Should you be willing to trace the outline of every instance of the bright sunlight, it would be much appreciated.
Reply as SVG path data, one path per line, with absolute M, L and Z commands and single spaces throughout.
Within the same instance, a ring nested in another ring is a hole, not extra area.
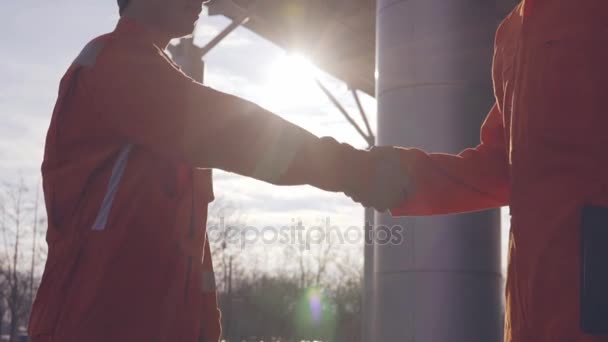
M 275 109 L 285 109 L 291 107 L 304 106 L 308 104 L 316 104 L 324 100 L 324 96 L 315 82 L 315 78 L 319 76 L 319 71 L 305 56 L 294 54 L 285 54 L 276 60 L 271 66 L 268 71 L 268 75 L 263 87 L 264 97 L 263 103 Z

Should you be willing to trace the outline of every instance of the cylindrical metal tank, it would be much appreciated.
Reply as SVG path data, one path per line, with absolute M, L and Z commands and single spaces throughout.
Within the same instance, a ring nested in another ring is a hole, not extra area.
M 456 153 L 479 143 L 479 127 L 494 102 L 492 93 L 491 70 L 494 36 L 497 24 L 497 2 L 484 0 L 377 0 L 377 59 L 378 145 L 395 145 L 421 148 L 430 152 Z M 374 248 L 372 299 L 371 341 L 394 342 L 502 342 L 502 327 L 503 280 L 501 272 L 500 215 L 498 209 L 476 213 L 435 217 L 392 218 L 387 215 L 376 215 L 376 231 L 379 225 L 403 227 L 401 244 L 377 244 Z

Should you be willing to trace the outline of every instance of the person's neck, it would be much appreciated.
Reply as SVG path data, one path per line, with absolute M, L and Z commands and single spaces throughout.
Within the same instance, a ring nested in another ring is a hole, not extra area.
M 155 19 L 145 15 L 139 15 L 139 13 L 143 13 L 142 11 L 138 12 L 133 10 L 129 11 L 130 8 L 126 8 L 128 9 L 122 14 L 122 17 L 134 21 L 138 24 L 142 26 L 147 30 L 154 36 L 157 43 L 161 48 L 165 48 L 169 43 L 172 38 L 171 35 L 162 30 L 161 27 Z

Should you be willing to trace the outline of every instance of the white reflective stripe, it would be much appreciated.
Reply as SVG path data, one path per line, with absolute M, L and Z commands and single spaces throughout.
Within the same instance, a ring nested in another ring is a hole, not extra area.
M 96 219 L 92 227 L 92 230 L 104 230 L 106 226 L 115 196 L 118 190 L 119 185 L 125 171 L 129 156 L 133 146 L 132 144 L 127 144 L 120 152 L 114 165 L 108 187 L 98 214 Z
M 216 287 L 215 278 L 214 272 L 208 271 L 203 271 L 202 273 L 201 288 L 202 292 L 205 293 L 213 293 L 216 291 Z
M 258 162 L 252 176 L 257 179 L 269 182 L 271 183 L 279 181 L 283 175 L 288 169 L 294 159 L 296 154 L 301 147 L 301 140 L 299 136 L 289 136 L 281 132 L 277 132 L 277 135 L 273 138 L 268 150 Z

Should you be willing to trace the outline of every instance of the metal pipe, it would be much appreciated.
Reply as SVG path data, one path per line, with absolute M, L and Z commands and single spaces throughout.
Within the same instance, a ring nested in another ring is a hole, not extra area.
M 362 337 L 361 341 L 371 341 L 371 332 L 372 334 L 371 324 L 373 317 L 372 308 L 373 280 L 373 269 L 374 243 L 375 239 L 373 235 L 373 230 L 375 213 L 374 209 L 368 208 L 365 209 L 364 230 L 365 235 L 364 240 L 364 264 L 363 268 L 364 270 L 362 288 L 362 310 Z
M 377 90 L 378 112 L 378 145 L 418 147 L 430 152 L 456 153 L 479 143 L 479 126 L 493 103 L 491 76 L 491 65 L 496 24 L 495 3 L 490 1 L 400 0 L 377 0 L 377 51 L 378 71 Z M 500 216 L 498 209 L 470 214 L 423 218 L 394 218 L 384 214 L 376 214 L 376 226 L 402 227 L 402 242 L 398 244 L 376 244 L 374 250 L 373 323 L 372 341 L 502 342 L 502 284 L 500 254 Z

